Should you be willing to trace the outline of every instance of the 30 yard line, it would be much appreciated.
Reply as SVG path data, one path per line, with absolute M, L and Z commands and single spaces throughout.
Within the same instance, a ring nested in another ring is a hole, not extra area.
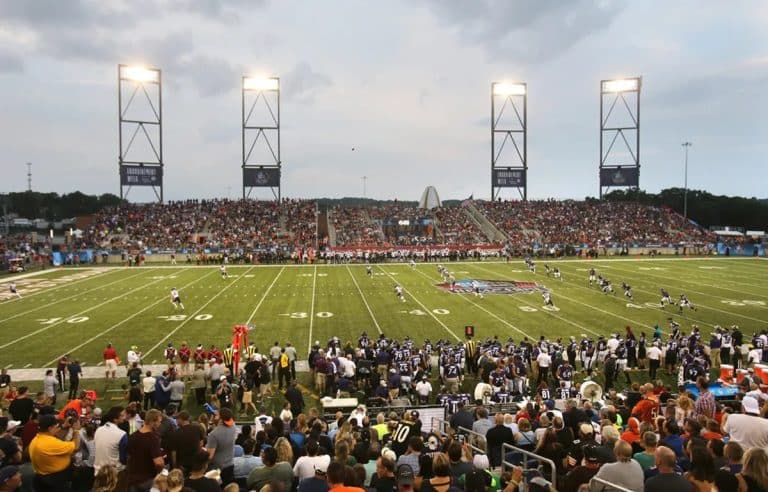
M 241 275 L 212 297 L 193 313 L 183 320 L 176 328 L 172 330 L 166 335 L 156 344 L 142 355 L 145 356 L 157 349 L 162 344 L 183 327 L 188 322 L 193 319 L 198 314 L 208 305 L 214 300 L 233 286 L 241 279 L 245 277 Z M 247 274 L 255 267 L 253 266 L 245 273 Z
M 431 312 L 425 305 L 414 296 L 406 288 L 401 286 L 403 291 L 407 293 L 412 299 L 422 307 L 427 314 L 428 314 L 450 334 L 458 341 L 461 341 L 461 338 L 456 335 L 451 329 Z M 376 266 L 391 279 L 397 283 L 396 279 L 392 275 L 379 265 Z
M 315 264 L 313 273 L 312 296 L 310 316 L 309 335 L 307 353 L 311 352 L 312 346 L 313 325 L 314 321 L 315 296 L 316 290 L 317 268 Z
M 368 311 L 377 330 L 379 334 L 383 333 L 362 291 L 359 285 L 351 271 L 347 263 L 347 270 L 355 285 Z
M 82 343 L 68 350 L 45 364 L 46 367 L 51 365 L 61 359 L 64 355 L 71 354 L 77 350 L 89 344 L 98 339 L 151 308 L 162 302 L 167 302 L 166 297 L 161 297 L 161 298 L 135 313 L 104 330 Z M 198 282 L 216 271 L 213 271 L 183 286 L 180 290 L 182 291 L 186 288 Z

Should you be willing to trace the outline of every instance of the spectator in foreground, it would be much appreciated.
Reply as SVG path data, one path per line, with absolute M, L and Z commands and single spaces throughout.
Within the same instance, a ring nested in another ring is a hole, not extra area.
M 31 442 L 29 448 L 30 459 L 35 473 L 33 484 L 35 492 L 57 492 L 61 490 L 65 490 L 71 480 L 71 467 L 73 454 L 80 448 L 80 420 L 74 419 L 66 425 L 72 429 L 72 441 L 63 441 L 59 439 L 58 435 L 61 430 L 61 426 L 54 415 L 42 415 L 39 420 L 39 433 Z
M 635 491 L 642 491 L 644 488 L 644 476 L 642 468 L 636 461 L 632 460 L 632 448 L 630 444 L 622 440 L 617 440 L 614 446 L 614 452 L 617 461 L 614 463 L 607 463 L 603 465 L 595 476 L 614 484 Z M 603 490 L 605 486 L 593 481 L 589 491 L 598 492 Z
M 675 472 L 676 458 L 675 453 L 669 448 L 663 446 L 656 448 L 655 457 L 655 464 L 658 470 L 658 474 L 648 479 L 645 484 L 644 492 L 667 492 L 676 491 L 685 492 L 694 490 L 694 486 L 679 474 Z
M 744 463 L 742 472 L 736 475 L 739 482 L 739 490 L 750 492 L 768 491 L 768 451 L 764 448 L 755 447 L 747 450 L 744 456 Z

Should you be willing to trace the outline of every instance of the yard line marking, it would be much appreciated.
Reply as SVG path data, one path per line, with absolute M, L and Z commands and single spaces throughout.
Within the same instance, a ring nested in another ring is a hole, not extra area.
M 349 267 L 347 264 L 347 270 L 349 273 L 366 307 L 379 334 L 383 333 L 363 293 Z
M 525 336 L 529 336 L 529 333 L 524 332 L 505 320 L 501 318 L 494 313 L 471 300 L 469 296 L 460 295 L 459 297 L 468 301 L 497 319 L 506 324 Z M 544 310 L 541 311 L 582 330 L 589 332 L 595 335 L 600 335 L 600 334 L 580 324 L 562 317 L 552 312 Z M 519 301 L 526 305 L 539 309 L 539 306 L 526 302 L 520 298 L 512 296 L 514 300 Z M 484 269 L 478 265 L 476 268 L 481 269 L 490 273 L 495 273 L 490 270 Z
M 317 268 L 315 264 L 313 273 L 312 296 L 310 317 L 309 332 L 308 346 L 307 353 L 311 352 L 312 346 L 312 339 L 314 318 L 315 296 L 316 290 Z
M 97 363 L 97 367 L 102 365 L 103 363 L 103 361 L 101 361 Z
M 528 334 L 511 323 L 505 320 L 486 308 L 475 302 L 471 300 L 469 296 L 460 295 L 459 297 L 485 312 L 513 329 L 524 336 L 528 336 Z M 417 269 L 416 271 L 431 281 L 432 281 L 432 278 Z M 440 280 L 439 278 L 436 280 Z
M 746 291 L 728 288 L 710 284 L 705 284 L 698 281 L 682 279 L 679 275 L 675 275 L 674 281 L 688 284 L 692 284 L 715 288 L 716 289 L 729 291 L 738 293 L 742 295 L 750 295 L 748 296 L 763 295 L 752 291 Z M 656 277 L 663 278 L 670 281 L 671 279 L 645 271 L 635 272 L 625 269 L 617 268 L 617 270 L 646 277 Z M 719 299 L 723 297 L 716 295 L 708 293 L 686 289 L 684 290 L 708 297 Z M 742 284 L 745 285 L 753 285 L 751 284 Z
M 49 366 L 60 359 L 63 355 L 70 354 L 94 341 L 115 329 L 151 308 L 162 302 L 167 302 L 167 298 L 161 296 L 161 298 L 138 311 L 132 314 L 128 317 L 111 326 L 111 327 L 98 333 L 89 339 L 75 347 L 70 349 L 59 356 L 45 364 L 45 366 Z M 198 282 L 214 272 L 211 272 L 188 283 L 181 288 L 182 292 L 186 288 L 197 282 Z
M 427 314 L 428 314 L 450 334 L 458 341 L 461 341 L 461 338 L 456 335 L 449 327 L 438 318 L 436 317 L 434 313 L 430 310 L 420 301 L 414 296 L 406 288 L 401 286 L 403 291 L 407 293 L 410 297 L 424 309 Z M 391 274 L 383 269 L 380 265 L 377 265 L 377 269 L 378 268 L 387 275 L 388 275 L 390 279 L 395 280 Z
M 14 364 L 9 364 L 5 366 L 4 369 L 8 369 L 14 366 L 12 365 Z
M 29 313 L 52 306 L 59 303 L 73 298 L 80 294 L 78 293 L 58 300 L 51 303 L 43 304 L 37 307 L 17 314 L 4 319 L 0 319 L 0 323 L 4 322 Z M 151 271 L 147 270 L 136 274 L 126 278 L 119 279 L 102 286 L 91 289 L 84 292 L 89 292 L 95 290 L 102 290 L 107 287 L 116 283 L 123 282 L 135 277 Z M 56 289 L 60 287 L 72 285 L 73 284 L 65 284 L 58 287 L 54 287 L 45 291 L 41 291 L 40 293 Z M 99 277 L 95 276 L 80 280 L 82 281 L 93 279 Z M 32 297 L 35 293 L 24 296 L 25 299 Z
M 590 308 L 608 315 L 614 317 L 630 322 L 638 326 L 642 326 L 650 329 L 654 328 L 652 326 L 632 319 L 626 317 L 619 314 L 604 310 L 595 306 L 590 305 L 574 299 L 568 297 L 558 293 L 557 295 L 561 298 Z M 475 268 L 483 269 L 482 267 L 478 266 Z M 490 272 L 488 269 L 484 271 Z
M 683 316 L 687 321 L 705 326 L 714 327 L 714 324 L 695 318 L 689 317 L 679 313 L 674 313 L 666 310 L 660 307 L 652 307 L 644 304 L 644 309 L 651 309 L 663 313 L 667 317 L 677 314 L 679 316 Z M 591 288 L 580 284 L 580 283 L 568 280 L 563 280 L 563 283 L 568 284 L 576 288 L 582 289 L 598 295 L 601 295 L 600 291 Z M 614 296 L 608 296 L 602 295 L 602 297 L 605 297 L 619 301 L 621 303 L 625 303 L 627 299 L 625 296 L 618 297 Z M 648 291 L 637 287 L 633 287 L 633 291 L 651 293 Z M 633 303 L 639 301 L 632 301 Z
M 143 285 L 125 293 L 121 294 L 73 315 L 64 317 L 59 321 L 29 333 L 3 345 L 0 345 L 0 349 L 3 349 L 14 344 L 54 327 L 65 322 L 69 319 L 75 318 L 116 300 L 131 294 L 163 280 L 165 279 L 159 279 Z
M 246 326 L 250 324 L 257 311 L 260 307 L 271 290 L 273 286 L 281 275 L 285 269 L 285 266 L 283 266 L 267 289 L 262 296 L 262 297 L 250 315 L 246 322 Z
M 703 308 L 715 311 L 732 316 L 735 316 L 763 323 L 768 323 L 768 320 L 761 319 L 729 311 L 723 310 L 710 306 L 698 303 L 694 303 L 697 308 Z M 636 275 L 644 276 L 659 277 L 664 278 L 669 281 L 670 279 L 656 275 L 644 273 L 640 273 Z M 637 288 L 636 291 L 640 292 L 644 292 L 649 294 L 653 294 L 652 292 L 642 289 Z M 700 292 L 688 290 L 691 292 L 699 293 L 706 296 L 711 297 L 715 297 L 715 296 L 704 294 Z M 712 324 L 701 322 L 704 324 L 709 326 L 713 326 Z M 616 268 L 618 270 L 627 271 L 625 270 Z M 635 272 L 627 272 L 631 274 Z M 666 310 L 661 312 L 667 312 Z
M 172 330 L 166 335 L 156 344 L 143 355 L 147 355 L 156 349 L 178 331 L 204 309 L 210 303 L 237 283 L 242 277 L 239 277 L 230 283 L 211 298 L 197 310 L 182 321 L 176 328 Z M 251 267 L 246 273 L 250 272 L 255 267 Z
M 100 277 L 103 275 L 95 275 L 68 283 L 63 283 L 60 285 L 35 292 L 27 294 L 22 299 L 16 298 L 0 302 L 0 305 L 3 305 L 29 298 L 56 290 L 63 287 L 69 287 L 75 284 Z M 47 272 L 45 270 L 28 275 L 16 276 L 13 279 L 20 279 L 42 275 Z M 107 274 L 121 270 L 116 268 L 106 271 Z

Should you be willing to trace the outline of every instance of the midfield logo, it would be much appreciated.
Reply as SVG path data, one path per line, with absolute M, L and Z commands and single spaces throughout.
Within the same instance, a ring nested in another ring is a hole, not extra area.
M 461 279 L 457 281 L 452 291 L 450 283 L 443 283 L 437 284 L 437 287 L 455 293 L 470 293 L 474 292 L 472 283 L 475 282 L 479 285 L 480 289 L 483 294 L 502 294 L 506 295 L 517 294 L 524 294 L 536 292 L 543 292 L 547 290 L 544 286 L 540 285 L 535 282 L 523 282 L 504 280 Z

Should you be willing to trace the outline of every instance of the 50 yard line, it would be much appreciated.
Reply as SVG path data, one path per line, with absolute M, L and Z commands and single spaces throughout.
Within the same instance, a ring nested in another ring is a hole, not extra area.
M 354 283 L 368 311 L 377 330 L 379 334 L 383 333 L 364 295 L 359 285 L 351 271 L 348 264 L 347 264 L 346 268 Z

